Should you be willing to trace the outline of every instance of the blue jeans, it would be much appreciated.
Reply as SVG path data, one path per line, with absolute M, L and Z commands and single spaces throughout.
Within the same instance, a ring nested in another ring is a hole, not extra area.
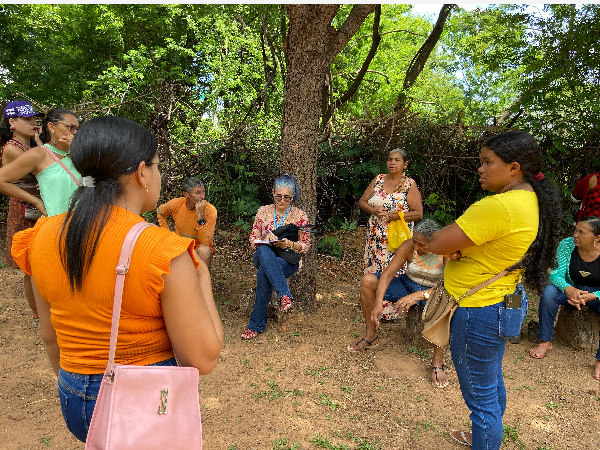
M 267 312 L 273 289 L 276 291 L 278 298 L 286 295 L 292 298 L 286 279 L 291 276 L 297 271 L 299 264 L 290 264 L 283 259 L 276 256 L 274 252 L 267 245 L 261 245 L 257 249 L 253 257 L 253 264 L 258 271 L 255 304 L 247 328 L 253 331 L 261 333 L 265 330 L 267 322 Z
M 540 299 L 538 315 L 539 315 L 539 327 L 538 339 L 542 341 L 552 341 L 555 321 L 560 305 L 568 305 L 567 295 L 551 283 L 544 290 Z M 585 304 L 600 314 L 600 300 L 594 300 Z M 593 287 L 578 285 L 573 286 L 581 290 L 585 290 L 589 292 L 594 292 L 598 290 L 598 287 Z M 596 354 L 596 359 L 600 361 L 600 347 Z
M 85 442 L 95 406 L 103 375 L 103 374 L 84 375 L 66 371 L 60 368 L 57 384 L 63 417 L 70 432 L 80 441 Z M 155 366 L 177 366 L 175 358 L 170 359 L 150 365 Z
M 503 432 L 502 419 L 506 406 L 506 393 L 502 372 L 502 361 L 507 341 L 499 336 L 499 307 L 503 306 L 503 302 L 484 307 L 458 307 L 452 319 L 450 329 L 450 350 L 464 400 L 471 413 L 473 439 L 472 450 L 498 450 L 502 442 Z
M 450 350 L 464 400 L 471 412 L 472 430 L 472 450 L 498 450 L 502 442 L 503 432 L 502 420 L 506 407 L 506 392 L 503 380 L 502 362 L 507 340 L 499 336 L 500 307 L 505 305 L 503 301 L 483 307 L 458 307 L 452 319 L 450 329 Z M 516 287 L 515 294 L 521 294 L 522 320 L 525 316 L 527 308 L 527 296 L 520 282 Z
M 409 279 L 409 277 L 405 274 L 393 278 L 390 283 L 384 295 L 384 299 L 394 303 L 401 298 L 412 293 L 429 289 L 428 287 L 421 285 Z M 424 305 L 426 301 L 422 300 L 416 303 L 420 305 Z M 378 280 L 380 279 L 381 273 L 374 273 Z

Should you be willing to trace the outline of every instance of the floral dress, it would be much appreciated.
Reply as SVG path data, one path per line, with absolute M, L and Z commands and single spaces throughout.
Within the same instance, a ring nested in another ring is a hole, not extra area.
M 384 220 L 380 220 L 377 216 L 371 215 L 368 222 L 367 231 L 367 238 L 364 256 L 364 274 L 373 273 L 381 273 L 392 259 L 394 252 L 388 250 L 388 230 L 389 222 Z M 383 186 L 386 174 L 378 174 L 374 187 L 374 192 L 368 200 L 368 204 L 374 207 L 382 207 L 395 212 L 401 211 L 408 212 L 409 208 L 407 200 L 407 194 L 410 187 L 415 181 L 407 176 L 404 184 L 399 190 L 390 194 L 385 192 Z M 413 222 L 407 222 L 408 225 L 412 234 Z M 405 272 L 405 266 L 397 273 L 400 274 Z

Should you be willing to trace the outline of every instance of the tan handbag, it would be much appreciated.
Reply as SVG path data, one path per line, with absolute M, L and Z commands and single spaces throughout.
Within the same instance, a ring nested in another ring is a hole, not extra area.
M 452 317 L 459 305 L 460 301 L 501 278 L 509 272 L 505 270 L 477 286 L 471 289 L 457 299 L 455 299 L 446 292 L 443 279 L 438 282 L 427 301 L 422 314 L 422 319 L 424 323 L 424 328 L 422 332 L 423 337 L 433 344 L 439 347 L 445 347 L 449 345 L 450 341 L 450 325 Z M 516 263 L 522 262 L 522 259 Z

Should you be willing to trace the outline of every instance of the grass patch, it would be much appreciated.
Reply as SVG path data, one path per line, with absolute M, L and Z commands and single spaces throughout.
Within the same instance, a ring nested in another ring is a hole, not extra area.
M 519 449 L 525 449 L 525 445 L 523 441 L 518 437 L 519 430 L 515 427 L 511 427 L 507 425 L 503 425 L 503 437 L 502 441 L 507 447 L 509 440 L 512 440 L 518 445 Z

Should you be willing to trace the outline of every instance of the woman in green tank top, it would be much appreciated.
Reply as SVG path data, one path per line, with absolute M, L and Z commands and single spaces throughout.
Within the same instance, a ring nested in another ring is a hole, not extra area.
M 79 122 L 73 113 L 67 110 L 56 108 L 49 111 L 42 122 L 42 131 L 40 139 L 44 145 L 30 149 L 10 163 L 0 169 L 0 192 L 33 205 L 37 208 L 41 215 L 53 216 L 67 211 L 72 193 L 77 189 L 77 185 L 80 175 L 74 167 L 69 156 L 70 144 L 79 127 Z M 31 172 L 37 179 L 42 200 L 39 199 L 12 183 Z

